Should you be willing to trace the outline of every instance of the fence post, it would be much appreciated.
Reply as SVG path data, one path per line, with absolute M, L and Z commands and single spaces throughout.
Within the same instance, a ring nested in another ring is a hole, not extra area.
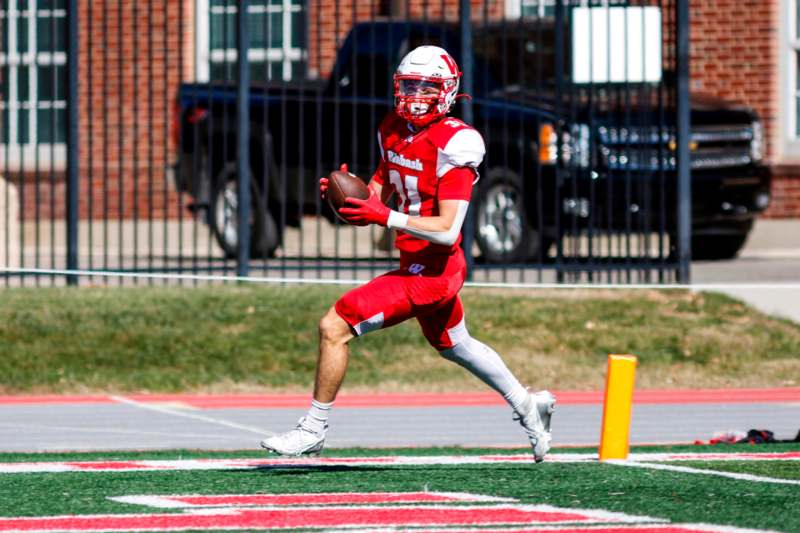
M 249 276 L 250 248 L 250 215 L 251 201 L 249 155 L 249 94 L 250 82 L 248 52 L 249 48 L 248 8 L 249 0 L 239 0 L 237 12 L 237 160 L 238 195 L 237 199 L 238 211 L 238 219 L 237 223 L 238 235 L 237 276 L 244 277 Z
M 691 127 L 689 81 L 690 77 L 689 60 L 689 44 L 690 40 L 689 23 L 689 0 L 676 0 L 676 18 L 677 24 L 676 35 L 677 41 L 676 45 L 677 97 L 677 160 L 678 227 L 677 231 L 678 243 L 678 282 L 684 284 L 690 283 L 691 239 L 691 176 L 689 142 L 691 133 Z
M 79 62 L 78 19 L 78 0 L 69 0 L 67 13 L 68 23 L 68 90 L 67 175 L 67 203 L 66 207 L 67 215 L 67 270 L 78 270 L 78 205 L 79 163 L 79 117 L 78 74 Z M 78 279 L 77 275 L 67 275 L 66 280 L 68 285 L 72 286 L 77 285 Z
M 471 20 L 471 7 L 470 0 L 460 0 L 459 14 L 460 18 L 462 84 L 461 91 L 471 95 L 473 86 L 473 46 Z M 474 202 L 471 202 L 465 222 L 462 246 L 465 254 L 467 270 L 467 279 L 472 279 L 474 264 L 474 259 L 472 252 L 475 228 L 475 219 Z M 474 121 L 472 100 L 464 97 L 461 101 L 463 121 L 472 126 Z M 472 198 L 476 198 L 478 192 L 474 186 Z
M 563 103 L 563 97 L 565 90 L 565 27 L 564 23 L 565 15 L 565 8 L 563 0 L 556 0 L 554 20 L 555 24 L 554 44 L 555 90 L 554 109 L 556 119 L 554 125 L 556 135 L 560 137 L 561 133 L 561 126 L 557 122 L 564 116 Z M 560 165 L 563 161 L 563 152 L 560 146 L 557 150 L 557 162 L 553 169 L 556 177 L 555 194 L 553 200 L 555 204 L 554 209 L 556 233 L 556 283 L 564 283 L 565 279 L 564 250 L 564 236 L 565 232 L 562 227 L 562 194 L 560 186 L 562 178 Z

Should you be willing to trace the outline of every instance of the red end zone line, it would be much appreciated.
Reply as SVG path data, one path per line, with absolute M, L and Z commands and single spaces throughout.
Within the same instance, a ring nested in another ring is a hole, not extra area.
M 708 389 L 686 390 L 639 390 L 634 393 L 634 402 L 641 404 L 751 403 L 770 403 L 779 402 L 800 403 L 800 388 L 776 388 L 772 389 Z M 203 409 L 242 408 L 306 408 L 311 400 L 309 394 L 190 395 L 184 394 L 127 395 L 126 398 L 143 403 L 176 403 Z M 337 407 L 398 407 L 479 406 L 504 405 L 504 401 L 494 392 L 475 393 L 427 393 L 405 394 L 342 394 L 337 401 Z M 100 395 L 76 396 L 43 395 L 39 396 L 0 396 L 0 405 L 53 404 L 108 404 L 117 402 L 110 396 Z M 558 404 L 601 404 L 603 400 L 603 391 L 556 391 Z

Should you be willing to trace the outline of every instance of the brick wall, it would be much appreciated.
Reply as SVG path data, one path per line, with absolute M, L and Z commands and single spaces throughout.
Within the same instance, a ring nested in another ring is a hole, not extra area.
M 80 167 L 79 216 L 83 219 L 126 219 L 152 215 L 155 219 L 176 217 L 189 198 L 181 198 L 169 182 L 166 170 L 174 153 L 169 133 L 172 100 L 181 80 L 191 80 L 194 72 L 195 0 L 138 0 L 134 2 L 101 2 L 79 0 L 80 48 Z M 388 10 L 386 0 L 309 0 L 308 5 L 309 67 L 319 75 L 327 76 L 332 68 L 338 50 L 354 23 L 378 17 L 390 10 L 403 17 L 457 20 L 459 0 L 398 2 Z M 27 194 L 22 195 L 23 218 L 64 219 L 66 194 L 63 169 L 56 170 L 52 184 L 47 166 L 36 176 L 29 166 L 22 176 L 15 177 Z M 489 0 L 489 13 L 496 17 L 502 12 L 503 0 Z M 480 0 L 472 0 L 476 18 L 484 13 Z
M 351 27 L 358 22 L 367 21 L 379 16 L 381 11 L 381 0 L 310 0 L 308 4 L 308 45 L 309 69 L 318 76 L 324 78 L 329 74 L 333 67 L 338 49 L 343 43 Z
M 194 66 L 194 0 L 138 0 L 134 2 L 97 2 L 93 0 L 79 0 L 80 51 L 79 66 L 79 99 L 80 171 L 79 218 L 130 218 L 136 214 L 160 219 L 177 216 L 181 200 L 167 179 L 166 169 L 174 152 L 169 133 L 172 102 L 181 79 L 189 79 Z M 43 163 L 37 173 L 27 161 L 22 175 L 13 176 L 20 188 L 23 218 L 61 219 L 65 217 L 66 190 L 63 167 L 51 173 L 49 163 Z
M 193 50 L 188 44 L 194 41 L 194 0 L 142 0 L 101 4 L 85 0 L 81 2 L 80 118 L 81 162 L 80 218 L 99 218 L 108 213 L 115 218 L 131 218 L 136 210 L 141 217 L 152 212 L 154 219 L 176 216 L 179 203 L 178 195 L 167 181 L 166 170 L 174 151 L 169 134 L 172 104 L 179 82 L 193 72 Z
M 81 111 L 80 115 L 81 159 L 80 217 L 85 218 L 151 216 L 158 218 L 177 216 L 182 201 L 168 182 L 166 170 L 172 151 L 169 137 L 170 105 L 180 80 L 192 78 L 194 51 L 194 0 L 139 0 L 135 2 L 99 2 L 80 0 L 81 53 L 80 64 Z M 769 139 L 774 135 L 777 121 L 777 27 L 780 19 L 779 0 L 691 0 L 693 91 L 714 94 L 751 105 L 763 118 Z M 379 16 L 390 10 L 396 16 L 457 20 L 458 0 L 400 2 L 389 0 L 308 0 L 309 67 L 321 76 L 328 76 L 339 48 L 353 23 Z M 58 175 L 52 191 L 47 173 L 39 187 L 40 195 L 33 194 L 35 177 L 29 171 L 23 180 L 23 216 L 63 217 L 64 195 L 63 175 Z M 766 217 L 800 216 L 800 168 L 775 165 L 774 200 Z M 501 17 L 504 0 L 489 0 L 485 10 L 481 0 L 471 0 L 475 19 Z M 768 158 L 775 159 L 774 144 L 768 143 Z
M 777 116 L 775 96 L 777 57 L 775 47 L 778 0 L 691 0 L 691 64 L 692 90 L 746 103 L 757 111 L 769 132 L 773 130 Z M 767 154 L 772 155 L 773 151 L 771 145 Z
M 778 138 L 779 90 L 779 59 L 778 52 L 779 26 L 782 15 L 779 0 L 691 0 L 691 36 L 692 90 L 743 102 L 755 109 L 764 121 L 767 140 L 767 159 L 773 163 L 773 201 L 764 216 L 768 218 L 787 217 L 800 217 L 800 167 L 781 164 L 774 140 Z

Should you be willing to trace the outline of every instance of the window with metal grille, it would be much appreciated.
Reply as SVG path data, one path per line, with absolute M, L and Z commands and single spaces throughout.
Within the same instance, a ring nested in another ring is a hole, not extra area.
M 251 79 L 255 81 L 278 80 L 290 80 L 304 75 L 305 40 L 305 16 L 304 0 L 250 0 L 248 10 L 248 20 L 250 36 L 250 47 L 248 56 Z M 215 80 L 236 80 L 236 18 L 238 1 L 233 0 L 198 0 L 198 77 L 200 81 Z
M 794 164 L 800 160 L 800 0 L 781 0 L 781 22 L 777 38 L 781 45 L 778 64 L 779 68 L 777 73 L 780 81 L 780 108 L 777 114 L 777 123 L 779 132 L 776 138 L 775 157 L 783 163 Z
M 536 17 L 553 16 L 555 13 L 555 0 L 521 0 L 521 15 L 524 17 Z
M 791 70 L 792 86 L 792 105 L 793 111 L 791 115 L 794 120 L 794 125 L 791 135 L 795 141 L 800 140 L 800 2 L 796 1 L 794 3 L 792 16 L 786 18 L 790 21 L 791 29 L 789 43 L 791 55 L 791 62 L 792 66 Z
M 507 5 L 507 16 L 511 18 L 522 16 L 526 18 L 545 17 L 555 16 L 556 0 L 512 0 L 505 5 Z M 630 0 L 561 0 L 565 8 L 572 7 L 593 7 L 619 5 L 627 5 Z
M 0 144 L 10 166 L 18 166 L 20 162 L 51 158 L 64 159 L 57 153 L 65 150 L 67 131 L 67 33 L 66 0 L 4 0 L 0 5 Z

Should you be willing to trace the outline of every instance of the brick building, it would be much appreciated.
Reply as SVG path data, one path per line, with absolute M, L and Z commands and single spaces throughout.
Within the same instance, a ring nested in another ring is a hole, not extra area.
M 80 217 L 89 218 L 175 217 L 184 204 L 170 185 L 167 172 L 174 150 L 170 127 L 172 101 L 179 81 L 217 79 L 232 75 L 235 17 L 234 0 L 80 0 Z M 757 110 L 764 121 L 768 140 L 767 157 L 774 171 L 773 202 L 765 217 L 799 217 L 800 213 L 800 101 L 797 90 L 800 44 L 797 0 L 690 0 L 692 27 L 692 90 L 743 102 Z M 65 192 L 63 179 L 66 157 L 66 0 L 6 0 L 0 8 L 2 46 L 0 50 L 2 130 L 0 134 L 0 174 L 18 186 L 22 217 L 63 217 Z M 456 20 L 458 0 L 250 0 L 252 47 L 249 57 L 254 78 L 290 79 L 307 70 L 309 77 L 324 77 L 330 70 L 338 47 L 354 22 L 387 15 Z M 495 18 L 549 14 L 554 0 L 472 0 L 475 16 Z

